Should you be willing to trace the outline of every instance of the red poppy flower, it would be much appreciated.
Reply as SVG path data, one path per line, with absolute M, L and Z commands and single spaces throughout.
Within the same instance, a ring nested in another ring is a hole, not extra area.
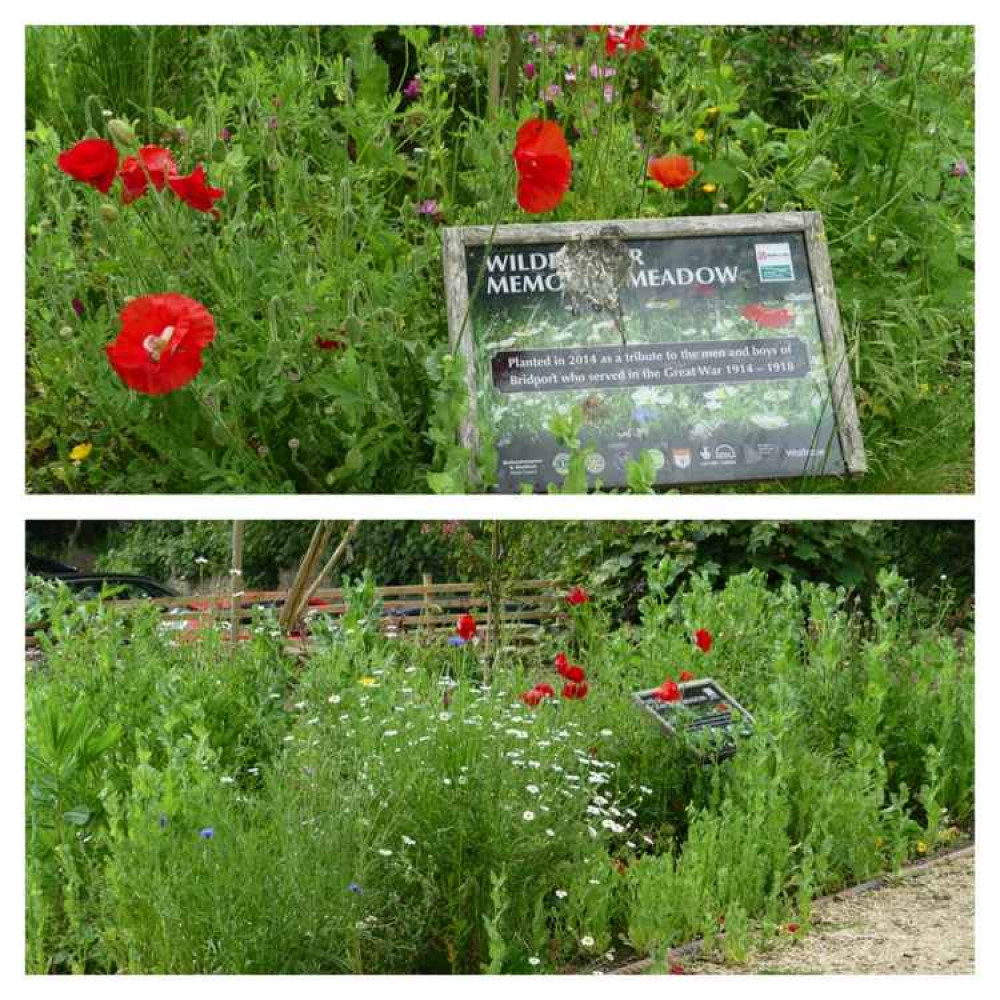
M 580 587 L 576 586 L 568 593 L 566 600 L 571 605 L 576 606 L 588 603 L 590 599 L 588 594 Z
M 741 315 L 761 326 L 772 329 L 785 327 L 791 323 L 793 316 L 788 310 L 780 308 L 771 308 L 758 304 L 747 305 L 741 312 Z
M 558 205 L 569 186 L 572 168 L 572 162 L 569 148 L 561 128 L 553 122 L 535 118 L 527 121 L 518 129 L 513 156 L 518 173 L 517 202 L 524 211 L 535 214 L 550 211 Z
M 545 683 L 540 683 L 530 690 L 520 695 L 520 700 L 531 707 L 537 706 L 543 699 L 554 696 L 554 689 L 549 685 Z
M 641 51 L 646 48 L 646 43 L 642 35 L 649 30 L 649 25 L 631 25 L 626 27 L 623 32 L 615 28 L 608 28 L 605 40 L 606 55 L 610 57 L 620 52 Z
M 682 682 L 687 682 L 691 681 L 695 679 L 694 675 L 689 671 L 684 671 L 680 672 L 679 679 Z
M 664 188 L 677 189 L 681 188 L 688 184 L 697 174 L 689 157 L 681 155 L 667 155 L 650 161 L 647 174 Z
M 570 681 L 564 686 L 561 693 L 563 698 L 570 700 L 581 700 L 585 698 L 589 690 L 587 681 L 575 682 Z
M 569 663 L 568 658 L 564 652 L 558 652 L 554 659 L 554 665 L 557 671 L 563 675 L 563 671 L 569 667 Z
M 162 190 L 170 177 L 176 176 L 177 168 L 170 151 L 162 147 L 152 146 L 144 146 L 139 149 L 139 158 L 131 156 L 125 159 L 118 173 L 123 185 L 123 201 L 127 204 L 137 199 L 145 193 L 147 186 L 147 175 L 157 190 Z
M 678 701 L 682 699 L 682 694 L 678 685 L 671 678 L 667 678 L 662 685 L 653 691 L 653 697 L 659 701 L 668 703 Z
M 468 641 L 475 637 L 477 628 L 476 622 L 473 616 L 468 614 L 464 614 L 457 619 L 456 630 L 457 634 L 463 639 Z
M 700 629 L 695 632 L 694 637 L 695 643 L 701 651 L 707 653 L 711 650 L 713 643 L 712 635 L 705 629 Z
M 669 974 L 674 975 L 684 975 L 685 973 L 683 965 L 680 963 L 671 963 L 669 970 Z
M 723 702 L 716 703 L 716 711 L 723 713 L 727 713 L 730 711 L 730 707 L 727 703 Z
M 172 190 L 186 203 L 193 208 L 199 211 L 217 214 L 218 210 L 213 207 L 213 203 L 224 195 L 224 190 L 207 186 L 205 182 L 205 169 L 200 163 L 191 174 L 183 176 L 169 176 L 167 180 Z
M 178 294 L 166 293 L 140 297 L 127 304 L 120 314 L 122 327 L 115 341 L 106 347 L 108 359 L 118 375 L 128 386 L 142 393 L 153 395 L 165 394 L 186 385 L 200 372 L 203 363 L 201 351 L 214 339 L 215 329 L 213 317 L 201 303 Z
M 99 191 L 106 194 L 114 180 L 118 164 L 118 152 L 112 143 L 103 139 L 90 138 L 80 141 L 69 150 L 61 152 L 57 160 L 58 167 L 70 176 L 94 187 Z
M 322 350 L 327 350 L 342 349 L 346 347 L 346 342 L 336 339 L 327 339 L 317 334 L 315 339 L 315 343 L 318 348 Z
M 570 665 L 563 671 L 559 673 L 570 682 L 577 683 L 584 681 L 585 673 L 581 666 Z
M 787 926 L 787 930 L 791 933 L 796 933 L 799 929 L 800 924 L 794 923 L 788 923 Z

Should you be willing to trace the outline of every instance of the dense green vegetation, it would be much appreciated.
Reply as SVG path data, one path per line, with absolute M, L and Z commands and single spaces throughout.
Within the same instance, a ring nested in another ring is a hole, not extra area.
M 822 582 L 847 588 L 869 602 L 881 567 L 892 566 L 912 582 L 916 598 L 935 614 L 943 608 L 955 622 L 971 615 L 974 579 L 974 535 L 972 522 L 770 521 L 670 521 L 528 522 L 444 522 L 362 521 L 343 568 L 354 577 L 369 571 L 380 584 L 414 584 L 426 573 L 436 580 L 561 578 L 580 582 L 616 601 L 616 616 L 632 620 L 647 589 L 647 573 L 668 553 L 676 560 L 675 588 L 691 575 L 706 575 L 719 587 L 729 575 L 757 568 L 772 587 L 784 582 Z M 136 522 L 29 522 L 27 544 L 28 552 L 73 561 L 79 552 L 95 555 L 98 570 L 142 573 L 185 589 L 206 591 L 216 579 L 227 579 L 231 561 L 231 524 L 224 521 L 144 521 Z M 245 524 L 243 579 L 248 588 L 272 589 L 297 566 L 313 529 L 312 522 L 254 521 Z
M 813 896 L 893 867 L 955 838 L 974 818 L 973 650 L 916 613 L 901 577 L 882 571 L 867 615 L 844 591 L 809 583 L 767 588 L 761 570 L 730 577 L 722 590 L 696 575 L 670 595 L 676 566 L 669 557 L 652 569 L 638 624 L 612 630 L 605 615 L 614 602 L 597 592 L 536 647 L 424 645 L 387 639 L 368 626 L 370 589 L 355 588 L 346 628 L 333 630 L 304 664 L 286 658 L 272 622 L 262 619 L 250 640 L 234 645 L 217 634 L 178 644 L 151 608 L 124 613 L 92 604 L 85 613 L 57 615 L 27 678 L 27 968 L 32 972 L 226 973 L 361 972 L 551 972 L 605 967 L 636 953 L 664 957 L 668 947 L 701 935 L 731 958 L 783 934 L 807 932 Z M 755 715 L 756 726 L 728 762 L 701 764 L 684 738 L 671 740 L 641 714 L 629 696 L 684 672 L 714 678 Z M 585 669 L 590 690 L 584 699 L 547 698 L 531 709 L 519 697 L 535 683 L 561 684 L 551 665 L 558 650 Z M 715 639 L 707 653 L 691 641 L 701 628 Z
M 973 476 L 973 35 L 971 27 L 651 28 L 645 50 L 608 57 L 601 34 L 567 27 L 474 32 L 457 28 L 41 27 L 27 29 L 27 478 L 31 491 L 132 492 L 448 491 L 469 489 L 468 458 L 456 438 L 468 402 L 457 362 L 448 352 L 438 225 L 519 221 L 511 153 L 519 123 L 542 113 L 558 121 L 569 137 L 575 168 L 571 188 L 550 219 L 569 220 L 809 209 L 824 214 L 871 471 L 857 483 L 823 480 L 752 487 L 764 490 L 968 491 Z M 128 391 L 104 356 L 127 299 L 170 290 L 204 303 L 217 328 L 198 378 L 164 397 Z M 86 136 L 105 137 L 109 118 L 131 120 L 139 143 L 166 145 L 184 174 L 204 162 L 210 184 L 224 190 L 216 219 L 158 191 L 129 205 L 68 178 L 56 165 L 58 154 Z M 646 177 L 647 158 L 673 152 L 691 156 L 700 175 L 683 190 L 664 190 Z

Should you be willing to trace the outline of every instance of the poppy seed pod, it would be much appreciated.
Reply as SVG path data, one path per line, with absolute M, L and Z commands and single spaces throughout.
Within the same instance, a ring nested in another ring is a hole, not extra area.
M 107 129 L 110 136 L 121 146 L 128 148 L 136 147 L 137 142 L 136 136 L 132 126 L 129 122 L 115 118 L 107 121 Z
M 103 220 L 109 223 L 113 223 L 118 219 L 119 215 L 118 211 L 115 206 L 108 203 L 103 203 L 99 208 L 99 213 Z

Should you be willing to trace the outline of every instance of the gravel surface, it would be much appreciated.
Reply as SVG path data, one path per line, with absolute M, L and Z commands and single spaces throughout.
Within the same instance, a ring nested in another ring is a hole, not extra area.
M 685 974 L 968 974 L 974 973 L 974 852 L 953 858 L 943 859 L 926 868 L 916 870 L 889 881 L 884 887 L 861 893 L 823 899 L 814 904 L 811 932 L 750 957 L 745 964 L 731 965 L 692 956 L 683 960 Z

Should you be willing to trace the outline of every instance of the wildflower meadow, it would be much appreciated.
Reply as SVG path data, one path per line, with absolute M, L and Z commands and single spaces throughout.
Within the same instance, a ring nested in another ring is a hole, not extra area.
M 620 601 L 585 582 L 567 581 L 558 597 L 563 613 L 518 644 L 502 632 L 486 642 L 483 617 L 467 612 L 435 636 L 391 636 L 381 629 L 371 581 L 346 581 L 348 611 L 334 623 L 313 608 L 308 656 L 292 655 L 271 611 L 263 608 L 241 642 L 218 627 L 184 642 L 156 607 L 75 601 L 57 586 L 34 584 L 50 620 L 27 676 L 26 964 L 31 973 L 552 973 L 609 971 L 648 955 L 657 971 L 684 972 L 668 950 L 700 938 L 704 952 L 735 962 L 753 948 L 809 933 L 813 897 L 897 868 L 968 835 L 974 820 L 973 643 L 948 625 L 949 603 L 919 602 L 905 578 L 884 567 L 867 599 L 829 583 L 773 582 L 758 568 L 715 581 L 704 571 L 678 578 L 684 565 L 668 553 L 651 562 L 634 622 L 619 619 Z M 684 687 L 710 677 L 753 718 L 737 729 L 733 756 L 714 757 L 694 735 L 667 735 L 632 698 L 643 689 L 664 712 L 681 701 Z
M 728 27 L 451 25 L 442 27 L 28 27 L 26 35 L 27 485 L 31 492 L 189 493 L 464 492 L 490 486 L 490 470 L 460 440 L 471 399 L 460 359 L 449 346 L 442 262 L 441 227 L 815 210 L 823 215 L 868 463 L 864 476 L 755 484 L 754 490 L 969 491 L 973 474 L 973 29 L 966 27 Z M 544 416 L 549 432 L 562 434 L 600 416 L 600 409 L 566 405 Z M 752 302 L 732 323 L 777 329 L 791 321 L 787 310 Z M 718 390 L 692 391 L 683 398 L 692 411 L 722 408 Z M 645 490 L 649 477 L 635 474 L 629 487 Z

